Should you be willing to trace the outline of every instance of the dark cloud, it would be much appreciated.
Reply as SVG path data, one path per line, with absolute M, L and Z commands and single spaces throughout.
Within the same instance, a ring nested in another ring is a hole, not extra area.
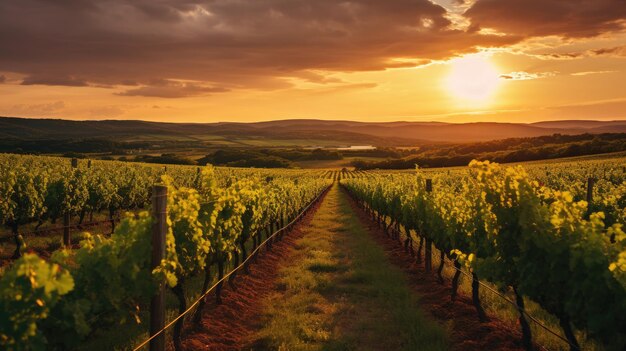
M 626 46 L 618 46 L 616 47 L 604 48 L 581 51 L 576 52 L 556 53 L 536 54 L 534 55 L 540 58 L 553 59 L 574 59 L 586 57 L 604 56 L 611 57 L 626 57 Z
M 626 46 L 620 46 L 616 47 L 608 48 L 603 48 L 590 51 L 595 55 L 598 56 L 602 56 L 604 55 L 609 56 L 626 57 Z
M 320 74 L 313 72 L 307 71 L 303 71 L 292 76 L 296 76 L 295 77 L 303 80 L 308 82 L 320 84 L 337 83 L 345 83 L 340 79 L 335 77 L 331 77 Z
M 205 86 L 228 86 L 232 88 L 278 89 L 290 86 L 284 77 L 296 77 L 323 84 L 335 83 L 333 79 L 312 72 L 317 70 L 346 71 L 380 70 L 392 67 L 411 66 L 410 62 L 393 62 L 394 57 L 426 62 L 476 50 L 480 47 L 501 46 L 519 41 L 520 37 L 510 36 L 503 37 L 449 29 L 450 23 L 443 8 L 427 0 L 356 0 L 348 1 L 326 0 L 190 0 L 186 1 L 154 0 L 9 0 L 0 2 L 0 64 L 3 70 L 27 75 L 26 84 L 80 85 L 136 85 L 122 94 L 131 95 L 175 97 L 174 89 L 188 90 L 180 96 L 191 96 L 214 92 Z M 202 82 L 205 87 L 191 86 L 174 87 L 149 84 L 154 77 Z
M 206 86 L 201 84 L 163 80 L 153 80 L 150 85 L 148 85 L 137 88 L 127 90 L 118 94 L 122 96 L 139 96 L 150 97 L 173 98 L 177 98 L 198 96 L 207 95 L 213 93 L 221 93 L 229 91 L 227 88 L 214 86 Z
M 21 85 L 50 85 L 63 86 L 82 87 L 90 85 L 87 82 L 87 81 L 68 76 L 39 76 L 36 75 L 32 76 L 27 76 L 22 80 Z
M 526 36 L 545 36 L 554 35 L 572 38 L 583 37 L 593 37 L 607 32 L 624 30 L 626 21 L 626 2 L 622 0 L 479 0 L 464 14 L 472 21 L 473 25 L 483 28 L 491 28 L 505 33 Z

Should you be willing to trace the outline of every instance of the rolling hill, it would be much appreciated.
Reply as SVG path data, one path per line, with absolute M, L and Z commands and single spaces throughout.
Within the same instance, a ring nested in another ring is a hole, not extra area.
M 28 140 L 44 139 L 113 138 L 118 141 L 131 140 L 161 140 L 204 141 L 219 137 L 234 140 L 311 140 L 312 145 L 322 140 L 337 144 L 360 144 L 384 146 L 398 146 L 437 142 L 451 143 L 485 141 L 509 138 L 533 137 L 558 133 L 562 134 L 605 133 L 626 133 L 626 121 L 550 121 L 527 124 L 521 123 L 505 123 L 485 122 L 456 124 L 439 122 L 370 122 L 336 121 L 306 119 L 300 120 L 283 120 L 249 123 L 220 122 L 216 123 L 169 123 L 134 120 L 123 120 L 78 121 L 57 119 L 41 119 L 6 117 L 0 117 L 0 138 Z

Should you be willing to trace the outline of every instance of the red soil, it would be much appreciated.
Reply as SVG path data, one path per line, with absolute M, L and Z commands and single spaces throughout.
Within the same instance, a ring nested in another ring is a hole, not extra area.
M 240 271 L 234 281 L 236 288 L 235 290 L 226 282 L 222 291 L 222 304 L 216 305 L 214 295 L 210 295 L 204 310 L 201 326 L 189 331 L 182 337 L 185 350 L 202 350 L 221 351 L 240 350 L 251 344 L 250 338 L 257 330 L 261 329 L 260 318 L 263 306 L 259 303 L 275 289 L 275 283 L 278 277 L 279 267 L 287 261 L 292 252 L 296 240 L 304 236 L 301 228 L 310 222 L 323 198 L 322 198 L 294 228 L 283 236 L 282 240 L 275 242 L 270 252 L 262 248 L 257 261 L 250 265 L 250 275 Z
M 403 270 L 408 277 L 409 284 L 419 295 L 420 307 L 431 314 L 434 318 L 451 326 L 451 341 L 452 349 L 465 351 L 480 350 L 525 350 L 521 344 L 521 333 L 502 321 L 490 316 L 490 322 L 480 323 L 470 297 L 464 295 L 459 292 L 455 302 L 450 301 L 451 285 L 449 281 L 445 281 L 443 285 L 437 281 L 435 273 L 426 273 L 421 266 L 416 265 L 415 258 L 411 256 L 397 240 L 393 240 L 385 234 L 367 214 L 351 200 L 351 205 L 365 227 L 369 227 L 369 232 L 372 236 L 386 252 L 389 261 Z
M 260 317 L 263 311 L 260 302 L 274 290 L 280 266 L 285 264 L 292 253 L 295 241 L 303 236 L 301 228 L 310 222 L 321 200 L 292 231 L 284 236 L 282 240 L 274 244 L 271 251 L 264 250 L 250 267 L 251 274 L 240 273 L 235 280 L 236 289 L 232 289 L 226 282 L 222 294 L 223 304 L 217 305 L 212 294 L 205 308 L 201 325 L 196 328 L 187 328 L 183 338 L 183 344 L 186 350 L 210 350 L 221 351 L 240 350 L 251 346 L 251 336 L 261 328 Z M 479 323 L 475 310 L 469 297 L 459 294 L 455 302 L 450 302 L 450 283 L 438 284 L 434 274 L 428 274 L 415 264 L 415 259 L 396 241 L 392 240 L 351 200 L 354 211 L 372 236 L 386 252 L 390 262 L 402 269 L 409 278 L 409 285 L 420 295 L 420 306 L 437 320 L 450 326 L 452 350 L 476 351 L 481 350 L 523 350 L 520 340 L 520 333 L 508 324 L 492 317 L 490 322 Z

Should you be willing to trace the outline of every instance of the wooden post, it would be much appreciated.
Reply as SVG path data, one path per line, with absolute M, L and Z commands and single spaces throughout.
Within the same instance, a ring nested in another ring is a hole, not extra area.
M 200 189 L 201 181 L 201 168 L 199 167 L 197 167 L 196 172 L 196 176 L 194 181 L 194 185 L 196 189 Z
M 67 247 L 71 246 L 70 225 L 71 214 L 69 210 L 66 210 L 63 217 L 63 244 L 66 248 Z M 72 158 L 71 162 L 71 166 L 73 170 L 73 174 L 78 165 L 78 161 L 76 158 Z
M 431 272 L 432 268 L 432 239 L 431 239 L 428 234 L 425 239 L 425 269 L 427 272 Z M 432 179 L 426 179 L 426 184 L 425 184 L 427 193 L 431 193 L 432 191 Z
M 91 160 L 88 160 L 87 164 L 87 168 L 91 168 L 92 162 Z
M 152 243 L 151 266 L 151 271 L 160 265 L 165 255 L 165 247 L 167 227 L 167 187 L 158 185 L 153 187 L 152 208 L 153 223 L 152 230 Z M 150 337 L 163 329 L 165 324 L 165 282 L 160 282 L 157 290 L 151 300 L 150 307 Z M 163 332 L 150 341 L 150 351 L 165 351 L 165 333 Z

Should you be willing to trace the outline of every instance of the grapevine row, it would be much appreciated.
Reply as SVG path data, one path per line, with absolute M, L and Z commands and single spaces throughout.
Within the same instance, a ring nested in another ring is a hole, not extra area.
M 21 228 L 30 223 L 36 223 L 36 228 L 47 222 L 55 223 L 58 219 L 63 219 L 63 226 L 68 227 L 72 218 L 77 219 L 78 225 L 82 224 L 86 216 L 92 217 L 94 213 L 106 212 L 114 230 L 116 214 L 122 211 L 139 211 L 149 207 L 151 185 L 159 181 L 163 175 L 167 175 L 173 185 L 196 189 L 200 186 L 200 168 L 187 166 L 169 166 L 108 161 L 74 160 L 72 165 L 69 159 L 54 157 L 30 156 L 2 154 L 0 158 L 0 222 L 10 228 L 16 243 L 16 247 L 13 257 L 19 258 L 26 243 Z M 228 186 L 236 179 L 249 179 L 253 180 L 264 178 L 299 177 L 312 172 L 296 170 L 286 170 L 268 173 L 263 170 L 218 168 L 215 172 L 215 182 L 220 186 Z M 64 245 L 70 245 L 69 238 L 64 238 Z
M 282 223 L 292 218 L 330 184 L 329 180 L 319 178 L 313 173 L 293 175 L 287 172 L 256 171 L 240 177 L 230 176 L 224 180 L 213 167 L 207 166 L 197 173 L 195 188 L 180 186 L 169 173 L 161 176 L 161 181 L 168 189 L 167 227 L 165 256 L 156 269 L 151 270 L 151 232 L 154 220 L 148 211 L 142 210 L 123 219 L 110 237 L 88 234 L 78 250 L 63 249 L 55 252 L 49 260 L 45 261 L 33 254 L 27 254 L 13 263 L 0 279 L 0 343 L 8 350 L 40 350 L 54 348 L 75 348 L 83 341 L 93 336 L 95 331 L 129 321 L 141 322 L 141 312 L 157 289 L 160 281 L 164 281 L 179 301 L 179 310 L 186 310 L 185 296 L 188 282 L 193 276 L 204 275 L 204 291 L 211 281 L 211 267 L 217 267 L 218 279 L 225 275 L 225 267 L 232 262 L 234 267 L 247 257 L 247 247 L 255 248 L 261 241 L 263 234 L 267 236 Z M 179 350 L 182 319 L 174 328 L 174 345 Z M 203 305 L 195 313 L 194 320 L 198 322 Z M 221 285 L 216 292 L 219 301 Z
M 432 244 L 458 268 L 465 264 L 475 278 L 473 297 L 481 321 L 488 319 L 478 301 L 478 276 L 502 288 L 512 288 L 519 310 L 524 311 L 524 296 L 536 302 L 543 308 L 557 317 L 573 350 L 579 348 L 573 329 L 584 330 L 607 349 L 622 350 L 626 345 L 626 262 L 626 235 L 623 230 L 624 218 L 623 206 L 605 206 L 609 213 L 592 211 L 585 200 L 576 201 L 570 192 L 557 190 L 541 185 L 520 166 L 506 167 L 491 163 L 474 161 L 470 165 L 469 171 L 458 177 L 447 177 L 445 173 L 434 179 L 434 184 L 425 178 L 423 172 L 418 171 L 417 175 L 406 173 L 399 175 L 369 174 L 365 177 L 342 180 L 342 184 L 380 222 L 388 228 L 405 229 L 407 236 L 406 246 L 413 246 L 411 232 L 417 233 L 425 250 L 425 268 L 431 271 L 429 250 Z M 522 312 L 519 318 L 523 333 L 523 342 L 528 349 L 532 348 L 530 328 Z M 611 193 L 611 203 L 622 204 L 626 199 L 626 192 Z M 454 276 L 452 298 L 456 295 L 458 275 Z

